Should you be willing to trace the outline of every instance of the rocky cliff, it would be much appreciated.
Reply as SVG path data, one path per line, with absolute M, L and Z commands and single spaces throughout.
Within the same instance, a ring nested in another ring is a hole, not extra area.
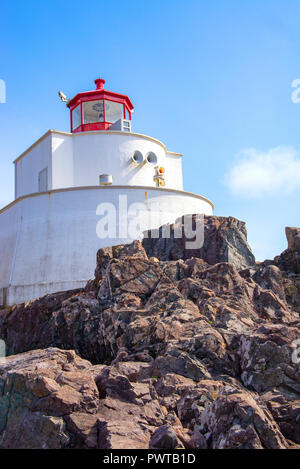
M 85 289 L 49 295 L 37 300 L 0 311 L 0 337 L 5 340 L 9 356 L 0 366 L 0 448 L 229 448 L 300 448 L 300 341 L 300 242 L 300 228 L 287 228 L 288 249 L 274 260 L 256 263 L 247 242 L 245 224 L 233 218 L 204 217 L 204 244 L 200 249 L 186 250 L 185 238 L 175 238 L 176 225 L 171 226 L 170 238 L 159 237 L 155 239 L 146 236 L 142 243 L 136 241 L 130 245 L 102 249 L 98 252 L 95 278 L 88 283 Z M 194 225 L 202 221 L 195 215 L 191 218 Z

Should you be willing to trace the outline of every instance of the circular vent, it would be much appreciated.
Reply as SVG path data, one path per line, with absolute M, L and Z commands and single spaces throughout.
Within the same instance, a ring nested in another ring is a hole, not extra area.
M 144 158 L 141 152 L 137 150 L 138 151 L 135 151 L 131 159 L 134 164 L 136 165 L 140 165 L 144 162 Z
M 157 164 L 158 159 L 157 158 L 156 154 L 152 152 L 149 152 L 146 157 L 146 159 L 147 163 L 153 165 Z

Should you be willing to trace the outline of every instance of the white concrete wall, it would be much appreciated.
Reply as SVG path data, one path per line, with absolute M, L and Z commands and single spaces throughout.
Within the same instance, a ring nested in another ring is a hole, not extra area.
M 89 133 L 79 133 L 73 135 L 74 166 L 74 185 L 79 186 L 98 185 L 99 181 L 99 174 L 113 174 L 113 184 L 118 185 L 129 185 L 156 186 L 153 177 L 155 173 L 153 165 L 145 164 L 140 166 L 136 166 L 131 163 L 131 157 L 136 150 L 140 151 L 144 157 L 150 152 L 154 152 L 158 159 L 157 165 L 164 167 L 166 171 L 165 176 L 167 188 L 182 190 L 182 180 L 181 157 L 167 154 L 163 145 L 149 138 L 133 134 L 123 133 L 104 132 L 100 133 L 91 132 Z
M 165 167 L 165 179 L 167 188 L 183 190 L 182 175 L 182 159 L 180 155 L 168 153 L 163 143 L 146 136 L 124 132 L 87 132 L 71 134 L 51 131 L 20 158 L 16 162 L 16 198 L 29 194 L 38 192 L 38 176 L 40 171 L 48 167 L 48 190 L 73 187 L 94 186 L 99 185 L 99 174 L 112 174 L 114 185 L 157 186 L 153 179 L 155 173 L 153 165 L 147 164 L 136 166 L 131 162 L 131 158 L 135 151 L 140 151 L 144 157 L 150 152 L 155 153 L 158 159 L 157 165 Z
M 22 222 L 22 203 L 13 205 L 0 213 L 0 242 L 2 245 L 0 249 L 1 254 L 0 257 L 0 287 L 7 287 L 11 282 L 11 277 L 14 271 L 15 259 L 20 240 L 20 230 Z
M 164 165 L 167 171 L 166 176 L 166 184 L 169 188 L 169 184 L 171 184 L 172 188 L 178 189 L 179 190 L 183 190 L 183 180 L 182 161 L 182 157 L 177 154 L 167 152 L 166 155 L 166 161 L 165 165 Z
M 15 173 L 16 177 L 15 186 L 15 194 L 16 198 L 20 197 L 27 194 L 38 192 L 38 173 L 47 167 L 48 169 L 48 186 L 50 189 L 52 184 L 51 173 L 51 162 L 52 160 L 51 155 L 52 151 L 51 147 L 52 137 L 50 133 L 15 163 Z
M 74 167 L 73 144 L 73 140 L 71 136 L 61 135 L 57 133 L 52 133 L 52 185 L 51 189 L 55 189 L 73 187 L 75 186 L 74 177 Z
M 0 212 L 0 289 L 7 288 L 8 304 L 20 303 L 52 292 L 71 289 L 84 286 L 88 279 L 93 277 L 96 261 L 97 250 L 101 247 L 133 241 L 129 232 L 125 237 L 120 231 L 120 227 L 123 223 L 126 210 L 119 205 L 120 201 L 119 196 L 127 197 L 127 205 L 139 203 L 143 213 L 144 226 L 140 230 L 158 227 L 161 223 L 172 222 L 182 214 L 195 213 L 212 214 L 212 206 L 204 199 L 184 192 L 144 187 L 115 187 L 114 186 L 51 192 L 23 198 Z M 116 232 L 112 238 L 99 239 L 96 232 L 105 212 L 100 213 L 99 204 L 107 203 L 106 208 L 115 207 L 117 215 L 120 211 L 121 217 L 117 216 Z

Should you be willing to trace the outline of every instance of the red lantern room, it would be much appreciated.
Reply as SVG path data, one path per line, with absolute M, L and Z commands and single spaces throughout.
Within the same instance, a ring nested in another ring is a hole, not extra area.
M 95 80 L 96 88 L 95 90 L 79 93 L 66 104 L 70 108 L 71 133 L 90 131 L 105 130 L 109 130 L 116 122 L 120 121 L 124 123 L 123 130 L 130 131 L 131 114 L 133 110 L 133 106 L 128 96 L 113 92 L 104 89 L 105 80 L 100 78 Z

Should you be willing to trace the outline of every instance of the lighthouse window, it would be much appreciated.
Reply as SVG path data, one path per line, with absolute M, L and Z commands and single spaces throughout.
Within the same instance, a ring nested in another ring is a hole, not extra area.
M 72 130 L 74 130 L 81 125 L 81 112 L 80 105 L 78 105 L 72 112 Z
M 104 110 L 103 101 L 98 100 L 100 101 L 91 101 L 83 103 L 83 123 L 86 124 L 100 122 L 104 122 Z
M 124 117 L 123 110 L 123 104 L 111 101 L 105 101 L 105 120 L 106 122 L 113 123 L 120 119 Z
M 38 183 L 39 188 L 39 192 L 46 192 L 48 189 L 48 168 L 46 168 L 39 172 Z

